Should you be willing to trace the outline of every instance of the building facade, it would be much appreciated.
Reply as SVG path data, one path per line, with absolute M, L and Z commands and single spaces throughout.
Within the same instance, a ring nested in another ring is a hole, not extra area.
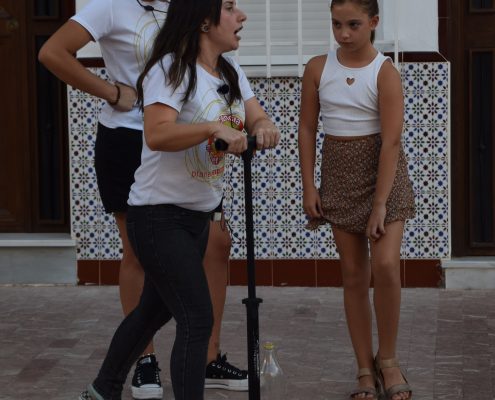
M 394 58 L 403 80 L 406 103 L 403 143 L 416 196 L 417 217 L 407 223 L 402 250 L 402 277 L 404 286 L 442 286 L 446 275 L 448 287 L 467 286 L 495 286 L 495 270 L 490 257 L 495 256 L 494 179 L 493 153 L 494 36 L 495 8 L 481 0 L 458 1 L 436 0 L 401 1 L 382 0 L 382 25 L 376 45 Z M 65 234 L 75 245 L 78 283 L 111 284 L 117 282 L 120 247 L 118 233 L 111 216 L 105 214 L 99 201 L 93 165 L 93 146 L 100 101 L 72 88 L 67 89 L 36 62 L 36 52 L 50 34 L 86 1 L 34 1 L 35 6 L 11 1 L 0 13 L 5 30 L 0 38 L 3 82 L 16 101 L 6 101 L 2 110 L 0 196 L 0 244 L 11 245 L 14 231 L 19 244 L 27 233 L 42 238 L 50 233 Z M 247 13 L 257 16 L 247 22 L 240 51 L 235 54 L 248 73 L 255 94 L 281 130 L 282 140 L 278 148 L 257 155 L 253 162 L 253 176 L 257 275 L 260 285 L 340 286 L 341 282 L 335 245 L 329 227 L 313 232 L 305 230 L 297 150 L 297 124 L 300 95 L 300 78 L 305 63 L 311 55 L 323 53 L 332 45 L 327 1 L 284 1 L 264 0 L 246 3 Z M 230 283 L 245 283 L 245 257 L 242 166 L 239 160 L 230 160 L 226 180 L 226 213 L 230 220 L 234 241 L 230 266 Z M 78 56 L 85 65 L 104 78 L 106 73 L 97 47 L 84 48 Z M 265 14 L 255 13 L 256 7 L 265 9 Z M 16 75 L 22 84 L 16 88 Z

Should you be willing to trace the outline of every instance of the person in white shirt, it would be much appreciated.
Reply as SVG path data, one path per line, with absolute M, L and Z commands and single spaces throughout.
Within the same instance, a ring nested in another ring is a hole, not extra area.
M 125 316 L 138 304 L 144 280 L 144 272 L 130 245 L 125 224 L 129 189 L 134 180 L 134 174 L 141 161 L 143 119 L 142 112 L 136 104 L 137 94 L 135 88 L 137 79 L 143 68 L 155 37 L 165 18 L 168 2 L 161 0 L 144 0 L 142 4 L 135 0 L 91 0 L 68 21 L 44 44 L 39 54 L 39 60 L 61 80 L 74 87 L 106 101 L 99 114 L 95 148 L 95 169 L 99 192 L 105 212 L 113 214 L 121 237 L 123 251 L 119 274 L 120 299 Z M 131 386 L 133 397 L 141 399 L 154 399 L 162 397 L 162 389 L 152 341 L 137 362 Z M 110 81 L 104 80 L 81 64 L 74 54 L 91 41 L 98 42 Z M 151 7 L 150 11 L 143 7 Z
M 225 156 L 212 145 L 216 139 L 223 139 L 228 145 L 227 153 L 240 154 L 248 147 L 244 130 L 257 137 L 257 149 L 275 147 L 281 135 L 256 100 L 245 75 L 236 62 L 221 55 L 238 47 L 240 38 L 238 34 L 246 17 L 233 0 L 171 0 L 165 23 L 157 36 L 152 53 L 137 83 L 138 94 L 144 109 L 144 140 L 141 161 L 128 197 L 127 232 L 133 249 L 145 272 L 145 281 L 139 304 L 123 321 L 115 333 L 105 359 L 97 377 L 79 399 L 119 399 L 129 369 L 157 330 L 174 317 L 177 324 L 176 337 L 171 356 L 170 370 L 175 400 L 203 400 L 208 345 L 213 323 L 212 305 L 203 263 L 212 212 L 221 204 Z
M 95 155 L 95 168 L 99 191 L 105 211 L 114 215 L 122 241 L 123 252 L 119 276 L 120 296 L 124 314 L 128 314 L 138 303 L 144 280 L 144 272 L 130 245 L 125 224 L 129 191 L 134 179 L 134 174 L 141 161 L 143 115 L 136 103 L 137 94 L 135 90 L 136 81 L 145 64 L 157 33 L 165 18 L 168 2 L 161 0 L 92 0 L 46 42 L 39 54 L 40 61 L 64 82 L 107 101 L 103 106 L 99 118 Z M 220 388 L 231 390 L 247 390 L 247 372 L 228 363 L 225 355 L 220 355 L 220 332 L 228 279 L 228 263 L 231 243 L 229 233 L 225 226 L 220 205 L 215 216 L 220 215 L 222 219 L 211 222 L 207 249 L 205 254 L 204 265 L 208 280 L 215 318 L 209 345 L 205 387 Z M 158 363 L 154 354 L 153 343 L 151 342 L 137 362 L 131 385 L 133 397 L 141 399 L 152 399 L 161 398 L 163 392 L 160 381 Z M 102 79 L 88 70 L 73 55 L 90 41 L 98 41 L 110 82 Z

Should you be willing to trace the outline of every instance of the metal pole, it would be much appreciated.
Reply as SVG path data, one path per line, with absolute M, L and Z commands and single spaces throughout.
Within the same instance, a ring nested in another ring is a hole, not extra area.
M 302 0 L 298 0 L 297 5 L 298 3 L 298 38 L 297 42 L 298 48 L 298 77 L 302 77 L 303 75 L 303 69 L 304 57 L 303 50 L 304 52 L 303 45 L 303 19 Z
M 256 288 L 254 246 L 254 230 L 253 215 L 252 194 L 251 163 L 256 145 L 256 136 L 248 136 L 248 149 L 242 155 L 244 167 L 245 202 L 246 224 L 247 273 L 248 279 L 248 297 L 241 302 L 246 305 L 247 319 L 247 336 L 248 358 L 248 378 L 249 400 L 260 400 L 260 370 L 259 347 L 259 320 L 258 309 L 262 299 L 256 297 Z M 215 140 L 215 148 L 220 151 L 225 151 L 228 147 L 227 143 L 220 139 Z
M 271 11 L 270 0 L 266 0 L 266 5 L 265 9 L 266 15 L 266 24 L 265 28 L 266 42 L 266 66 L 267 70 L 266 75 L 267 78 L 271 78 L 271 69 L 272 65 L 271 54 L 271 45 L 272 47 L 271 38 Z
M 255 259 L 254 250 L 254 229 L 253 216 L 252 193 L 251 168 L 251 163 L 256 142 L 256 137 L 248 137 L 248 149 L 242 155 L 244 167 L 245 202 L 246 224 L 247 271 L 248 281 L 248 298 L 243 299 L 242 303 L 246 305 L 247 319 L 248 361 L 248 372 L 249 400 L 260 400 L 260 370 L 259 347 L 259 320 L 258 309 L 262 299 L 256 297 Z

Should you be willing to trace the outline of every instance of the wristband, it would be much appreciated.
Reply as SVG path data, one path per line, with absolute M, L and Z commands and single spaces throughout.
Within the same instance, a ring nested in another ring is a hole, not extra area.
M 113 106 L 117 105 L 120 99 L 121 94 L 120 87 L 118 85 L 114 84 L 114 85 L 117 89 L 117 95 L 116 100 L 112 102 L 108 101 L 108 105 L 109 104 Z

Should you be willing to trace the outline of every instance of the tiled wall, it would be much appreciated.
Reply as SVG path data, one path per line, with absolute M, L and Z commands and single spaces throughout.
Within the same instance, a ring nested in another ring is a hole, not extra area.
M 417 217 L 407 223 L 402 249 L 402 259 L 438 259 L 450 256 L 449 203 L 449 166 L 449 63 L 401 63 L 406 106 L 403 140 L 405 151 L 409 161 L 409 171 L 416 195 Z M 330 259 L 337 258 L 335 245 L 328 225 L 313 232 L 304 229 L 305 219 L 301 208 L 302 196 L 297 149 L 297 125 L 300 95 L 300 80 L 295 78 L 250 79 L 253 89 L 264 108 L 272 117 L 282 132 L 282 139 L 278 148 L 257 155 L 253 161 L 253 196 L 255 216 L 256 259 Z M 71 215 L 73 235 L 78 239 L 78 260 L 111 260 L 120 258 L 120 244 L 116 227 L 111 216 L 105 214 L 99 200 L 93 165 L 94 146 L 96 123 L 101 101 L 76 90 L 69 89 L 69 105 L 71 181 Z M 226 211 L 234 235 L 232 259 L 245 259 L 242 163 L 241 159 L 233 159 L 227 169 L 226 184 Z M 103 77 L 107 75 L 103 67 L 93 70 Z M 319 133 L 319 146 L 323 134 Z

